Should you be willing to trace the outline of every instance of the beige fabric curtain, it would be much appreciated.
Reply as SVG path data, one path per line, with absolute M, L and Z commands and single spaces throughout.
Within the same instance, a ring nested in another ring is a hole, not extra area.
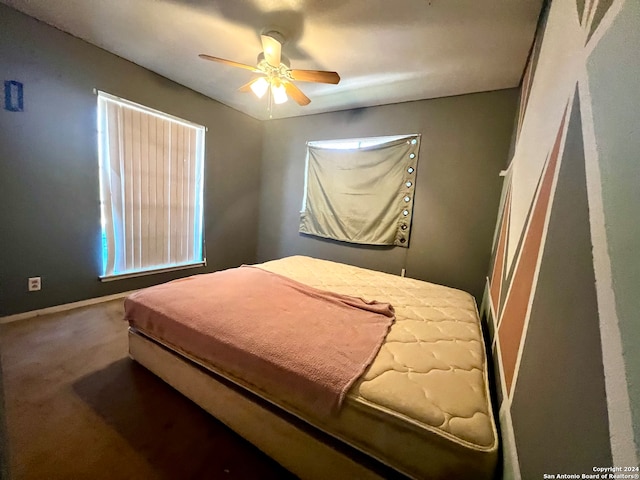
M 359 244 L 408 246 L 410 235 L 420 139 L 420 135 L 409 135 L 385 141 L 369 142 L 365 139 L 340 141 L 353 148 L 336 148 L 336 142 L 308 142 L 307 147 L 307 163 L 305 183 L 305 193 L 299 231 L 306 234 Z
M 99 117 L 101 186 L 103 229 L 106 240 L 106 259 L 103 276 L 107 277 L 183 265 L 202 263 L 202 191 L 204 127 L 187 124 L 134 106 L 100 92 L 98 113 Z

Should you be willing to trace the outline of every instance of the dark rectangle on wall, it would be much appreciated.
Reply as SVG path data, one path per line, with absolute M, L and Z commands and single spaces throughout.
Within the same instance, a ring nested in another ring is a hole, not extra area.
M 592 252 L 581 121 L 579 100 L 576 92 L 569 125 L 534 298 L 511 409 L 522 479 L 543 478 L 543 474 L 572 473 L 591 473 L 594 466 L 609 466 L 612 462 L 609 439 L 608 418 Z
M 24 111 L 23 87 L 23 83 L 13 80 L 4 82 L 4 109 L 13 112 L 20 112 Z

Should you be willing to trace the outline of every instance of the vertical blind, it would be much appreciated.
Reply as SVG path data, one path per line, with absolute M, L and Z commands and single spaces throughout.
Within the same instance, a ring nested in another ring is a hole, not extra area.
M 98 92 L 98 124 L 103 241 L 104 279 L 168 268 L 203 264 L 202 210 L 204 138 L 205 128 L 102 92 Z
M 412 219 L 420 134 L 399 136 L 308 142 L 307 149 L 304 198 L 300 219 L 299 232 L 320 237 L 360 244 L 408 246 Z

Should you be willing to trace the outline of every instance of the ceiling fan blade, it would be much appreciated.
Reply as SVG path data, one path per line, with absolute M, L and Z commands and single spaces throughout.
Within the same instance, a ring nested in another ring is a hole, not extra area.
M 252 84 L 258 80 L 258 78 L 255 78 L 242 86 L 239 88 L 238 89 L 239 92 L 243 92 L 243 93 L 247 92 L 251 92 L 251 88 Z M 263 77 L 258 77 L 261 78 Z
M 287 94 L 296 101 L 299 105 L 303 106 L 308 105 L 311 101 L 299 88 L 292 83 L 288 81 L 281 81 L 284 86 Z
M 340 77 L 337 72 L 324 71 L 310 70 L 299 70 L 292 69 L 290 72 L 292 78 L 298 81 L 313 82 L 333 84 L 338 84 L 340 80 Z
M 204 54 L 199 54 L 199 57 L 203 59 L 217 62 L 229 65 L 230 66 L 238 67 L 256 72 L 259 72 L 256 67 L 240 63 L 225 59 Z
M 274 67 L 279 67 L 281 62 L 281 48 L 282 46 L 280 42 L 274 38 L 268 35 L 261 35 L 261 39 L 265 58 L 270 65 Z

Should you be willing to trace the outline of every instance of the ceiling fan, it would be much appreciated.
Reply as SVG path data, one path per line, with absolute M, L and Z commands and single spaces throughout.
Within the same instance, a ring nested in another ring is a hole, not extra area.
M 257 66 L 252 66 L 225 59 L 204 54 L 199 54 L 200 58 L 248 70 L 260 75 L 238 89 L 242 92 L 252 91 L 261 99 L 269 90 L 269 101 L 278 104 L 285 103 L 289 96 L 301 106 L 308 105 L 311 101 L 292 81 L 314 82 L 332 84 L 338 84 L 340 80 L 338 73 L 329 71 L 307 70 L 301 70 L 291 69 L 289 61 L 282 53 L 283 37 L 279 32 L 269 31 L 261 35 L 263 52 L 258 55 Z

